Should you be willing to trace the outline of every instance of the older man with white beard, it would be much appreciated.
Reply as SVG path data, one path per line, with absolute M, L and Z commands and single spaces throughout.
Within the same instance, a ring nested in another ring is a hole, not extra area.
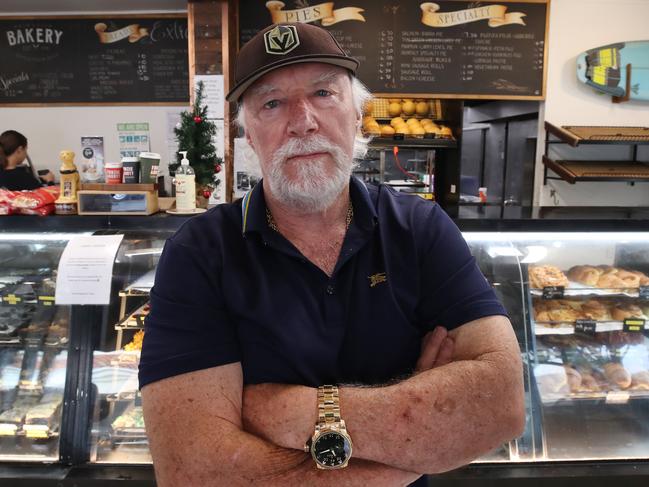
M 476 264 L 456 227 L 437 205 L 381 187 L 368 187 L 351 176 L 354 158 L 364 154 L 366 142 L 359 133 L 363 104 L 370 95 L 354 75 L 359 62 L 348 56 L 326 30 L 307 24 L 278 24 L 263 30 L 243 47 L 237 59 L 236 84 L 228 95 L 229 102 L 239 102 L 239 122 L 260 161 L 263 180 L 240 201 L 216 208 L 187 222 L 167 243 L 158 265 L 140 366 L 143 405 L 158 486 L 318 485 L 426 485 L 422 474 L 442 472 L 462 465 L 520 434 L 525 420 L 520 351 L 506 314 Z

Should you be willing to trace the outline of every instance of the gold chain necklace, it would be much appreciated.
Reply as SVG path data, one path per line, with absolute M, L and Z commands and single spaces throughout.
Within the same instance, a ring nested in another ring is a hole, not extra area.
M 279 230 L 275 221 L 268 207 L 266 207 L 266 217 L 268 226 L 273 230 L 279 233 Z M 346 216 L 346 231 L 350 227 L 354 214 L 353 205 L 350 199 L 350 201 Z

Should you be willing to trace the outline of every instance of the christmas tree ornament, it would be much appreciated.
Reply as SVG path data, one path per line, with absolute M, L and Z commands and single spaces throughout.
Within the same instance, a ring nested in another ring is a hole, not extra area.
M 209 199 L 211 195 L 212 191 L 206 188 L 206 189 L 203 190 L 203 196 L 204 198 Z
M 194 122 L 197 123 L 197 124 L 202 122 L 202 118 L 199 116 L 195 116 L 194 118 Z
M 215 173 L 220 173 L 222 169 L 222 168 L 220 164 L 216 164 L 214 168 Z

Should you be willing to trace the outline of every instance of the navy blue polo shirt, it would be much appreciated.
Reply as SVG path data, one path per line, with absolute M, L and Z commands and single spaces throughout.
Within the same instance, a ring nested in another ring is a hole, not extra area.
M 268 226 L 262 181 L 239 202 L 221 205 L 187 221 L 165 244 L 151 294 L 151 309 L 145 323 L 146 329 L 139 371 L 140 386 L 171 376 L 234 362 L 241 362 L 245 385 L 268 382 L 317 386 L 330 383 L 380 384 L 411 373 L 418 359 L 422 336 L 439 324 L 449 329 L 485 316 L 507 314 L 480 271 L 457 227 L 438 205 L 414 196 L 397 192 L 386 186 L 368 186 L 353 177 L 349 188 L 355 216 L 347 232 L 333 274 L 329 276 L 303 256 L 288 240 Z

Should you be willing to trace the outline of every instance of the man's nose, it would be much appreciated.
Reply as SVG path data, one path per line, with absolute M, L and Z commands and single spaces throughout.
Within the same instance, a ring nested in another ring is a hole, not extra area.
M 318 128 L 317 118 L 313 108 L 307 100 L 299 100 L 292 104 L 288 124 L 287 126 L 288 134 L 293 137 L 301 137 L 313 134 L 317 132 Z

